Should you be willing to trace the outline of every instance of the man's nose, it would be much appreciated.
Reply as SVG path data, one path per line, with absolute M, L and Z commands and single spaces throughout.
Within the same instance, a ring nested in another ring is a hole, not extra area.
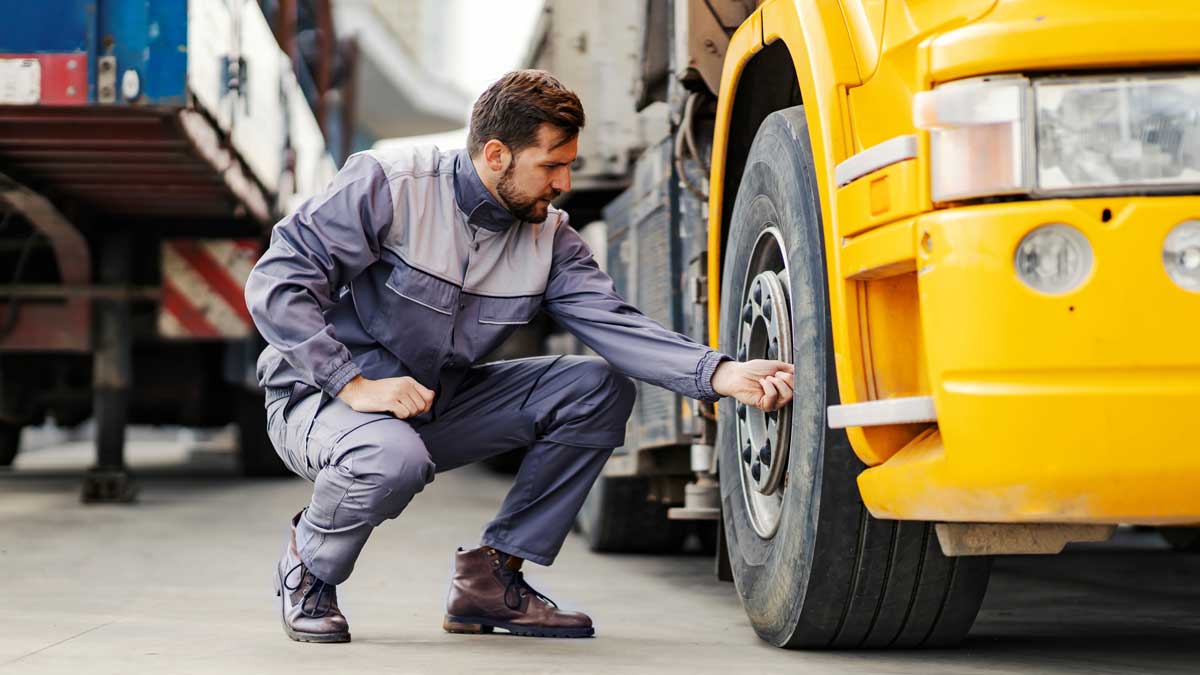
M 569 168 L 564 167 L 559 175 L 554 177 L 551 182 L 551 187 L 552 189 L 561 193 L 570 191 L 571 187 L 571 178 Z

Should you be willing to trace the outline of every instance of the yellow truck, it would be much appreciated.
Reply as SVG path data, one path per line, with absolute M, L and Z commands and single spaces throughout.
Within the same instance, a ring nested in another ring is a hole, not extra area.
M 656 25 L 651 1 L 642 22 L 645 48 L 657 24 L 669 34 L 666 105 L 674 212 L 683 214 L 668 236 L 680 252 L 676 288 L 697 289 L 709 344 L 739 358 L 783 358 L 796 364 L 793 406 L 771 415 L 724 400 L 714 413 L 681 401 L 684 434 L 655 448 L 628 447 L 613 457 L 611 480 L 643 480 L 644 498 L 671 506 L 677 518 L 720 518 L 720 549 L 755 631 L 772 644 L 798 649 L 953 645 L 967 634 L 985 592 L 991 555 L 1058 552 L 1068 542 L 1106 540 L 1118 524 L 1161 526 L 1176 547 L 1197 547 L 1200 513 L 1200 154 L 1200 12 L 1187 0 L 1134 3 L 1090 0 L 772 0 L 760 3 L 677 1 Z M 621 212 L 607 210 L 608 267 L 635 300 L 644 289 L 620 276 L 628 255 Z M 609 532 L 621 509 L 608 502 L 582 515 L 585 534 Z M 707 227 L 685 221 L 688 197 L 707 203 Z M 633 166 L 629 200 L 647 194 Z M 690 471 L 660 470 L 686 455 Z M 644 74 L 655 62 L 649 50 L 638 63 Z M 684 318 L 673 325 L 695 333 L 698 324 Z M 700 247 L 686 236 L 702 227 Z

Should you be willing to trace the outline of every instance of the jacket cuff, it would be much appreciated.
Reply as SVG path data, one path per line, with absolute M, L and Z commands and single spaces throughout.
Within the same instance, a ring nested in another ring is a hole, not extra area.
M 361 369 L 354 361 L 349 359 L 333 371 L 321 389 L 335 399 L 339 393 L 348 382 L 361 374 Z
M 710 350 L 702 358 L 698 364 L 696 372 L 696 384 L 700 400 L 712 402 L 718 401 L 722 397 L 714 391 L 711 381 L 717 367 L 721 362 L 734 360 L 730 357 L 715 350 Z

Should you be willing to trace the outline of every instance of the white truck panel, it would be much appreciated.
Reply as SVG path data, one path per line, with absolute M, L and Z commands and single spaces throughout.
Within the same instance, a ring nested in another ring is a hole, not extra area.
M 241 83 L 242 90 L 234 109 L 232 139 L 234 148 L 268 191 L 274 192 L 278 190 L 283 164 L 287 120 L 281 88 L 282 70 L 289 66 L 256 0 L 244 0 L 241 6 L 239 33 L 240 55 L 246 62 L 245 81 Z
M 526 60 L 527 66 L 548 71 L 579 95 L 587 116 L 587 123 L 580 136 L 579 165 L 572 171 L 577 190 L 612 186 L 613 177 L 627 177 L 633 160 L 653 140 L 657 140 L 665 127 L 665 122 L 647 126 L 644 115 L 634 114 L 640 65 L 642 2 L 597 3 L 568 0 L 548 0 L 544 14 L 533 40 L 533 47 Z M 651 116 L 665 116 L 663 107 L 645 111 Z
M 225 0 L 188 0 L 187 85 L 199 105 L 215 120 L 222 131 L 228 132 L 231 122 L 234 97 L 228 94 L 225 81 L 227 63 L 236 58 L 234 17 Z

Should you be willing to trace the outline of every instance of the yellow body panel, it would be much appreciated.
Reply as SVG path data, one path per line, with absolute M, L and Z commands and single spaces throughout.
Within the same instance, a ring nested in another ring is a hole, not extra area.
M 763 46 L 783 39 L 793 58 L 810 128 L 823 130 L 811 137 L 818 185 L 824 189 L 831 185 L 834 166 L 849 155 L 849 140 L 842 120 L 843 108 L 841 101 L 846 86 L 859 84 L 858 72 L 845 23 L 837 4 L 812 0 L 769 0 L 751 15 L 735 33 L 727 50 L 716 111 L 709 200 L 708 259 L 707 272 L 710 280 L 708 296 L 709 336 L 711 345 L 718 345 L 721 266 L 721 215 L 725 199 L 733 199 L 737 195 L 725 195 L 723 190 L 724 168 L 734 96 L 744 66 Z M 822 198 L 822 215 L 828 233 L 833 218 L 829 209 L 832 193 Z
M 760 10 L 752 13 L 734 33 L 727 48 L 722 74 L 714 125 L 714 140 L 711 153 L 711 172 L 709 198 L 708 251 L 706 271 L 709 280 L 707 309 L 708 313 L 709 342 L 714 348 L 718 348 L 719 337 L 720 281 L 722 274 L 721 257 L 722 243 L 722 211 L 725 199 L 723 181 L 729 135 L 729 128 L 735 94 L 741 73 L 747 61 L 762 49 L 762 16 Z M 731 201 L 737 195 L 729 195 Z
M 928 69 L 924 76 L 924 85 L 971 76 L 1003 72 L 1114 68 L 1133 66 L 1142 68 L 1168 64 L 1193 64 L 1200 60 L 1200 8 L 1194 0 L 1153 0 L 1146 2 L 1131 2 L 1124 0 L 1056 0 L 1052 3 L 1003 0 L 985 18 L 970 25 L 941 34 L 928 45 Z
M 1184 219 L 1200 217 L 1200 196 L 1135 197 L 1013 202 L 935 210 L 928 195 L 928 136 L 918 132 L 918 156 L 869 174 L 839 189 L 832 182 L 834 166 L 853 154 L 899 135 L 912 134 L 911 97 L 938 82 L 990 73 L 1191 66 L 1200 61 L 1200 14 L 1189 0 L 1160 0 L 1152 11 L 1125 3 L 1072 0 L 1050 4 L 1027 0 L 887 0 L 885 8 L 869 0 L 845 0 L 839 4 L 800 0 L 770 0 L 741 27 L 727 53 L 716 115 L 709 223 L 709 311 L 711 343 L 718 348 L 722 214 L 725 149 L 738 75 L 761 46 L 781 39 L 791 52 L 809 124 L 825 231 L 835 357 L 842 403 L 919 395 L 933 396 L 939 424 L 848 429 L 854 451 L 870 468 L 859 477 L 863 499 L 876 516 L 903 519 L 1011 522 L 1200 522 L 1200 460 L 1200 348 L 1200 295 L 1175 287 L 1162 268 L 1161 245 L 1168 229 Z M 1086 233 L 1096 256 L 1092 275 L 1083 286 L 1067 296 L 1047 297 L 1028 289 L 1016 278 L 1013 261 L 1016 244 L 1030 229 L 1048 222 L 1066 222 Z
M 842 259 L 846 279 L 861 281 L 886 278 L 915 271 L 915 252 L 916 240 L 914 236 L 915 219 L 909 218 L 871 231 L 853 238 L 842 240 L 839 254 Z
M 930 205 L 928 199 L 923 199 L 920 191 L 922 182 L 921 175 L 922 167 L 915 158 L 893 164 L 865 176 L 838 190 L 836 208 L 839 220 L 838 230 L 842 239 L 839 243 L 844 247 L 858 235 L 881 225 L 928 210 Z
M 1200 451 L 1200 348 L 1200 295 L 1175 286 L 1162 267 L 1161 245 L 1168 231 L 1179 222 L 1200 216 L 1200 196 L 1060 200 L 988 205 L 933 212 L 917 219 L 918 238 L 928 236 L 930 245 L 917 248 L 922 329 L 940 434 L 916 442 L 859 478 L 863 499 L 879 517 L 948 520 L 1005 521 L 1193 522 L 1200 519 Z M 1067 223 L 1085 234 L 1093 248 L 1096 265 L 1078 290 L 1058 297 L 1030 290 L 1014 274 L 1013 255 L 1022 236 L 1045 223 Z M 1113 215 L 1107 223 L 1101 217 L 1106 208 Z

